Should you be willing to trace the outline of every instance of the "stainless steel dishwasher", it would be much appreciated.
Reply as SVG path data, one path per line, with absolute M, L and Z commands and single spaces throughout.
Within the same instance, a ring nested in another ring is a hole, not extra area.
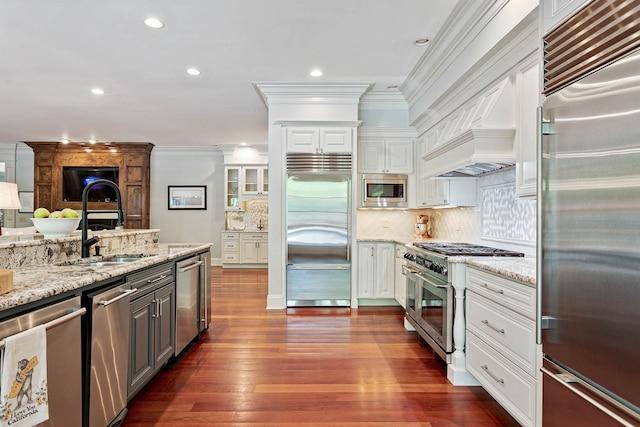
M 126 284 L 116 284 L 88 294 L 89 319 L 90 367 L 88 374 L 89 385 L 85 384 L 88 389 L 88 412 L 85 416 L 85 425 L 92 427 L 119 426 L 126 415 L 129 353 L 130 319 L 130 295 L 136 291 Z
M 78 426 L 82 425 L 82 393 L 81 317 L 86 313 L 86 309 L 81 308 L 80 297 L 75 297 L 33 311 L 29 313 L 0 322 L 0 339 L 4 340 L 7 337 L 43 324 L 46 328 L 47 352 L 47 381 L 49 405 L 49 419 L 37 426 L 55 427 L 62 426 Z M 0 348 L 4 347 L 3 341 Z
M 194 338 L 199 335 L 200 318 L 199 301 L 200 279 L 200 267 L 203 263 L 198 256 L 194 256 L 178 262 L 176 266 L 176 347 L 175 355 L 179 355 Z

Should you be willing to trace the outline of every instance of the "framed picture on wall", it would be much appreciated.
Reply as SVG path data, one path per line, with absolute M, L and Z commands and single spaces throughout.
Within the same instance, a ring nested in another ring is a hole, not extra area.
M 207 210 L 206 201 L 206 186 L 168 186 L 168 210 Z
M 21 208 L 19 209 L 19 213 L 29 213 L 34 211 L 34 192 L 26 192 L 18 192 Z

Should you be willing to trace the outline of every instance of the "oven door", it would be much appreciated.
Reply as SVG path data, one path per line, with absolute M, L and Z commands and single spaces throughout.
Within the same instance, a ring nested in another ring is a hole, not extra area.
M 453 298 L 453 287 L 445 281 L 432 276 L 425 272 L 421 272 L 416 274 L 418 278 L 416 314 L 416 320 L 419 325 L 429 336 L 435 340 L 442 349 L 447 353 L 452 353 Z
M 417 299 L 416 297 L 418 289 L 418 281 L 417 270 L 408 266 L 402 266 L 403 274 L 406 279 L 405 284 L 406 282 L 406 314 L 410 317 L 417 323 L 417 316 L 416 312 L 417 306 Z

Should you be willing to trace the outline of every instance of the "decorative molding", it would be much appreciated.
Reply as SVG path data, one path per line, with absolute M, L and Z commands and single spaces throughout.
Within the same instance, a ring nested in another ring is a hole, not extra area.
M 361 123 L 361 121 L 277 121 L 272 124 L 279 125 L 283 127 L 319 127 L 317 128 L 326 127 L 339 127 L 343 128 L 352 127 L 358 127 Z
M 253 86 L 267 107 L 271 104 L 358 104 L 361 96 L 373 85 L 370 83 L 338 83 L 318 84 L 298 83 L 276 82 L 272 83 L 268 82 L 253 82 Z
M 403 94 L 398 91 L 370 91 L 361 96 L 359 109 L 363 110 L 404 111 L 408 110 L 408 104 Z
M 411 127 L 360 127 L 358 133 L 359 138 L 396 138 L 400 137 L 417 138 L 417 132 L 415 128 Z
M 155 146 L 152 154 L 173 154 L 190 155 L 199 156 L 205 153 L 221 154 L 222 152 L 219 146 L 215 145 L 209 146 Z

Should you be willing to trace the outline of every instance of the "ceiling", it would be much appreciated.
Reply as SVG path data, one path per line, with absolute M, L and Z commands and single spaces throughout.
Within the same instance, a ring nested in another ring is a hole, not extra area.
M 398 91 L 388 86 L 400 86 L 426 49 L 411 43 L 419 37 L 434 38 L 456 3 L 450 0 L 174 0 L 22 0 L 3 2 L 0 23 L 0 143 L 15 143 L 21 141 L 56 141 L 66 138 L 73 141 L 150 142 L 157 145 L 195 145 L 267 144 L 267 110 L 251 82 L 373 83 L 376 91 Z M 152 29 L 144 25 L 143 20 L 153 15 L 164 22 L 164 29 Z M 325 74 L 317 79 L 308 75 L 313 68 L 320 68 Z M 185 70 L 195 66 L 202 71 L 199 76 L 188 75 Z M 93 95 L 91 88 L 104 89 L 104 95 Z

